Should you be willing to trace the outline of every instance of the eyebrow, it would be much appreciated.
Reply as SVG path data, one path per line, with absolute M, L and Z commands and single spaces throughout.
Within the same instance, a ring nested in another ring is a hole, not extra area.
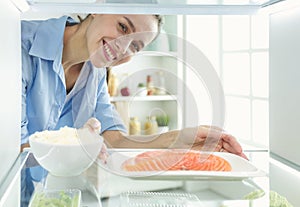
M 126 20 L 130 26 L 133 32 L 137 31 L 136 30 L 134 25 L 131 20 L 127 17 L 125 16 L 123 16 L 124 20 L 125 18 Z

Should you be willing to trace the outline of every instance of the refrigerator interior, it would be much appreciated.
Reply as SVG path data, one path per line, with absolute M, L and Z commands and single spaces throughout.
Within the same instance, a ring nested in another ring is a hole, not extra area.
M 2 71 L 1 89 L 1 94 L 3 94 L 3 98 L 1 102 L 1 133 L 0 144 L 5 147 L 0 150 L 1 157 L 5 157 L 0 166 L 0 183 L 4 182 L 7 175 L 10 171 L 10 168 L 16 160 L 19 154 L 20 139 L 21 109 L 21 67 L 20 36 L 20 7 L 17 1 L 13 1 L 6 0 L 1 1 L 0 14 L 1 20 L 4 25 L 5 31 L 0 34 L 1 39 L 5 40 L 0 50 L 1 58 L 0 66 Z M 170 5 L 166 4 L 170 1 L 159 1 L 160 5 L 154 5 L 147 7 L 143 4 L 129 4 L 122 7 L 119 1 L 107 1 L 103 4 L 104 1 L 93 1 L 90 3 L 75 2 L 66 1 L 65 3 L 54 1 L 37 1 L 28 1 L 32 13 L 48 12 L 54 15 L 59 15 L 65 13 L 85 13 L 89 12 L 112 13 L 140 13 L 143 7 L 146 12 L 150 13 L 154 11 L 171 14 L 183 13 L 196 14 L 254 14 L 260 9 L 264 9 L 282 3 L 281 1 L 272 0 L 268 1 L 251 1 L 245 4 L 244 1 L 239 1 L 236 5 L 215 3 L 219 1 L 206 1 L 207 3 L 203 5 L 194 4 L 195 1 L 188 1 L 188 4 L 177 3 Z M 19 189 L 18 177 L 17 181 L 7 185 L 7 189 L 0 188 L 0 206 L 16 206 Z M 208 189 L 215 189 L 216 188 L 209 186 Z M 224 197 L 230 197 L 230 195 L 224 195 Z M 23 5 L 25 1 L 20 1 Z M 218 194 L 215 190 L 212 192 Z M 276 11 L 281 10 L 279 7 Z

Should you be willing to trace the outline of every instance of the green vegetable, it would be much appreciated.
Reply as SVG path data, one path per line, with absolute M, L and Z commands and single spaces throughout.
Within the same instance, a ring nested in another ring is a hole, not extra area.
M 140 83 L 139 82 L 138 87 L 145 87 L 145 84 L 144 83 Z
M 168 126 L 169 122 L 169 117 L 166 115 L 159 115 L 161 116 L 156 116 L 156 120 L 158 124 L 158 126 Z
M 269 194 L 270 203 L 270 207 L 293 207 L 287 200 L 286 198 L 273 191 L 270 191 Z M 265 193 L 261 190 L 256 190 L 244 196 L 244 199 L 252 200 L 255 199 L 262 197 Z
M 293 207 L 287 200 L 286 198 L 273 191 L 270 191 L 270 207 Z
M 52 196 L 42 192 L 40 193 L 36 193 L 30 205 L 30 207 L 78 207 L 79 205 L 79 196 L 78 194 L 72 197 L 65 192 L 63 191 L 61 191 L 58 196 L 52 195 Z
M 257 190 L 253 191 L 248 194 L 244 196 L 244 199 L 251 200 L 253 200 L 261 197 L 265 194 L 263 190 Z

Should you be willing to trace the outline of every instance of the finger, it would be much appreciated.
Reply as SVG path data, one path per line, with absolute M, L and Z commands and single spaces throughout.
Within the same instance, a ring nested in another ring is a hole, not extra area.
M 107 159 L 109 155 L 107 151 L 107 148 L 105 144 L 103 144 L 99 154 L 98 157 L 103 163 L 106 163 Z
M 221 147 L 220 152 L 223 152 L 230 153 L 230 152 L 223 148 L 222 149 Z
M 199 145 L 193 145 L 191 148 L 191 150 L 201 151 L 203 149 L 203 145 L 201 144 L 197 144 Z
M 241 146 L 233 136 L 227 134 L 223 134 L 222 136 L 223 144 L 223 148 L 230 152 L 237 154 L 241 154 L 242 152 L 242 148 Z
M 246 159 L 247 160 L 249 160 L 247 156 L 242 152 L 242 153 L 238 155 Z
M 227 152 L 235 154 L 242 157 L 247 160 L 249 160 L 247 156 L 243 153 L 242 148 L 240 148 L 240 151 L 235 148 L 234 148 L 227 143 L 225 141 L 223 144 L 223 148 L 219 151 L 222 152 Z
M 107 160 L 108 156 L 109 156 L 107 152 L 104 153 L 100 152 L 100 155 L 99 153 L 98 157 L 103 163 L 107 163 Z
M 107 153 L 107 148 L 106 144 L 102 143 L 104 144 L 102 144 L 101 153 Z
M 84 127 L 86 127 L 92 130 L 92 131 L 99 132 L 100 132 L 101 127 L 101 123 L 95 118 L 90 118 L 84 125 Z
M 235 155 L 237 155 L 247 160 L 249 160 L 246 155 L 242 152 L 243 153 L 237 154 Z M 230 152 L 223 148 L 222 149 L 221 147 L 220 152 L 232 153 Z M 234 154 L 236 153 L 233 153 Z
M 218 144 L 215 149 L 216 152 L 218 152 L 222 150 L 223 148 L 222 149 L 222 144 Z
M 223 142 L 223 148 L 229 152 L 236 154 L 241 154 L 242 152 L 242 147 L 241 149 L 240 145 L 233 146 L 230 144 L 226 142 Z

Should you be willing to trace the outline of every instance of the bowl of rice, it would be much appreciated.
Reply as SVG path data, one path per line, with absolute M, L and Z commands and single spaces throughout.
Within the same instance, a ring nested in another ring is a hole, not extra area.
M 100 152 L 103 142 L 103 138 L 99 135 L 94 132 L 92 132 L 87 128 L 78 129 L 69 127 L 63 127 L 58 130 L 48 130 L 37 132 L 33 134 L 29 137 L 29 142 L 31 150 L 35 158 L 40 165 L 53 175 L 58 176 L 78 176 L 89 167 L 90 167 L 97 158 L 97 157 Z

